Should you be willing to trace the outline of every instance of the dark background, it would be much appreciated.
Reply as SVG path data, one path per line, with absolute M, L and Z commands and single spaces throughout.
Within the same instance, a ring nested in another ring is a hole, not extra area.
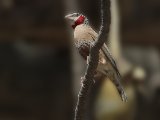
M 72 75 L 71 44 L 69 33 L 70 30 L 65 21 L 64 18 L 67 8 L 66 3 L 70 1 L 60 0 L 0 0 L 0 120 L 71 120 L 73 116 L 74 110 L 75 97 L 73 93 Z M 124 46 L 129 46 L 134 45 L 146 48 L 151 46 L 160 50 L 160 0 L 118 0 L 121 19 L 121 41 Z M 79 7 L 79 11 L 86 14 L 90 20 L 91 25 L 98 30 L 100 22 L 99 18 L 100 16 L 100 5 L 99 0 L 77 0 L 76 3 Z M 156 111 L 160 110 L 158 106 L 159 100 L 150 105 L 149 107 L 142 105 L 144 109 L 151 110 L 155 109 Z M 148 117 L 147 120 L 154 120 L 159 118 L 158 114 L 151 114 L 149 119 Z M 143 117 L 137 117 L 138 120 L 143 120 Z M 159 91 L 155 99 L 159 99 Z M 158 108 L 152 108 L 153 104 Z M 142 98 L 142 103 L 145 98 Z

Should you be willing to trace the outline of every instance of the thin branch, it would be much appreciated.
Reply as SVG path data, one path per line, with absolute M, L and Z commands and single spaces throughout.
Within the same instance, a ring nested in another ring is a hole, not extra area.
M 100 30 L 99 35 L 93 46 L 91 46 L 90 52 L 90 56 L 89 63 L 87 67 L 87 68 L 84 78 L 83 76 L 82 86 L 79 93 L 78 97 L 78 101 L 75 112 L 75 116 L 74 120 L 84 120 L 86 119 L 87 107 L 87 102 L 89 98 L 88 99 L 90 88 L 92 87 L 93 83 L 94 75 L 98 65 L 99 59 L 99 51 L 106 40 L 106 38 L 108 38 L 110 22 L 111 22 L 110 5 L 110 0 L 101 0 L 101 26 Z

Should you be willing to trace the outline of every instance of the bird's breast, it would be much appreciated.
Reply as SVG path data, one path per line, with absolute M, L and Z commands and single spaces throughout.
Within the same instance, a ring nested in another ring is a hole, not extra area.
M 87 58 L 87 56 L 89 56 L 90 47 L 92 46 L 97 36 L 97 34 L 90 26 L 82 24 L 83 25 L 79 25 L 75 28 L 74 33 L 74 41 L 75 45 L 79 52 L 82 57 L 86 60 Z
M 86 40 L 88 41 L 84 40 L 78 40 L 80 41 L 75 41 L 75 45 L 79 52 L 82 57 L 86 60 L 87 60 L 87 56 L 89 56 L 90 47 L 93 45 L 93 41 L 90 41 Z
M 74 39 L 77 40 L 87 40 L 85 41 L 89 40 L 93 40 L 94 37 L 94 39 L 98 36 L 94 35 L 96 34 L 92 28 L 88 26 L 84 25 L 79 25 L 75 28 L 74 33 Z

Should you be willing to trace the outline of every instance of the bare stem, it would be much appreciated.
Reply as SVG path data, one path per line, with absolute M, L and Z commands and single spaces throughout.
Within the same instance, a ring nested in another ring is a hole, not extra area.
M 101 0 L 101 25 L 99 35 L 93 46 L 91 46 L 90 52 L 90 56 L 89 63 L 87 67 L 87 68 L 84 78 L 83 76 L 82 86 L 79 93 L 78 98 L 78 100 L 75 112 L 75 116 L 74 120 L 85 120 L 87 118 L 86 115 L 88 113 L 87 110 L 87 103 L 89 95 L 90 89 L 93 85 L 93 81 L 95 72 L 97 68 L 99 60 L 99 51 L 104 43 L 108 37 L 109 32 L 109 28 L 111 20 L 110 7 L 110 0 Z

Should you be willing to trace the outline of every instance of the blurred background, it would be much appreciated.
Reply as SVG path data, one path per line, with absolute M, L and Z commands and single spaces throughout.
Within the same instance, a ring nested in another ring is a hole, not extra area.
M 80 77 L 85 73 L 85 63 L 75 50 L 72 43 L 73 37 L 73 31 L 64 19 L 64 17 L 67 13 L 74 12 L 79 12 L 89 17 L 90 25 L 97 31 L 99 30 L 100 20 L 100 0 L 0 0 L 0 120 L 73 120 L 75 104 L 77 100 L 77 96 L 80 86 Z M 129 99 L 127 103 L 122 103 L 114 87 L 110 81 L 106 80 L 100 91 L 96 100 L 95 109 L 95 116 L 97 120 L 156 120 L 160 119 L 160 42 L 160 0 L 112 0 L 112 22 L 110 36 L 110 42 L 108 44 L 116 60 L 123 77 L 123 83 Z

